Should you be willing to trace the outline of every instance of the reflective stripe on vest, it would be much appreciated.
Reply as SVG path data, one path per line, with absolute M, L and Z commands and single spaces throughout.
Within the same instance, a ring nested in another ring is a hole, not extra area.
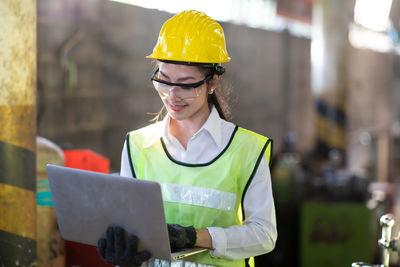
M 270 139 L 239 127 L 236 127 L 226 148 L 215 158 L 209 162 L 202 164 L 189 164 L 177 161 L 170 156 L 161 138 L 148 147 L 148 140 L 154 140 L 156 123 L 151 125 L 128 134 L 127 139 L 128 151 L 132 169 L 136 178 L 155 181 L 161 184 L 163 196 L 165 213 L 167 223 L 175 223 L 187 226 L 192 225 L 197 229 L 203 229 L 207 227 L 221 227 L 225 228 L 234 225 L 241 225 L 243 221 L 241 210 L 242 203 L 246 190 L 254 175 L 262 158 L 266 156 L 269 163 L 272 150 L 272 143 Z M 187 258 L 188 261 L 219 266 L 245 266 L 244 260 L 230 260 L 219 258 L 211 258 L 209 251 Z
M 163 201 L 179 203 L 205 207 L 228 211 L 234 211 L 236 202 L 236 194 L 231 193 L 213 189 L 209 189 L 201 187 L 197 187 L 184 185 L 170 184 L 160 183 L 163 197 Z

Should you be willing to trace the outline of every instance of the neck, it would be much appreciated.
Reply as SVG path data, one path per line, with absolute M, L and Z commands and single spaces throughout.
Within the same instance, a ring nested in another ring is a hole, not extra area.
M 176 120 L 170 117 L 169 128 L 169 134 L 174 135 L 172 136 L 176 137 L 186 150 L 187 144 L 192 137 L 203 125 L 206 121 L 210 113 L 210 108 L 206 104 L 206 108 L 199 111 L 191 117 L 183 120 Z

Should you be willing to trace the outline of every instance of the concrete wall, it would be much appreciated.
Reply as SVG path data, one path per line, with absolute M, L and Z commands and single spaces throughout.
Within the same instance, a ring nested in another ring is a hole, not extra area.
M 113 171 L 118 170 L 121 148 L 127 131 L 146 125 L 152 117 L 146 112 L 156 112 L 161 108 L 162 103 L 152 87 L 149 78 L 153 67 L 150 61 L 144 57 L 152 51 L 163 22 L 171 16 L 167 13 L 106 1 L 95 0 L 83 1 L 40 0 L 38 4 L 38 89 L 39 95 L 38 134 L 66 147 L 89 148 L 110 158 Z M 223 23 L 229 51 L 232 61 L 226 65 L 227 72 L 224 78 L 232 88 L 232 109 L 234 122 L 241 126 L 271 137 L 275 140 L 275 148 L 278 149 L 285 130 L 297 132 L 301 141 L 298 146 L 302 151 L 311 149 L 313 142 L 313 108 L 311 96 L 309 76 L 310 62 L 310 42 L 306 39 L 292 37 L 287 34 L 273 32 Z

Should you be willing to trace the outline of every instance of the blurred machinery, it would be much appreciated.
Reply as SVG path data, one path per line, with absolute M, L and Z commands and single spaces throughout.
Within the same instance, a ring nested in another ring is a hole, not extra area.
M 394 253 L 400 254 L 400 231 L 395 238 L 392 239 L 392 228 L 395 223 L 394 216 L 391 214 L 384 214 L 380 219 L 380 225 L 382 228 L 382 236 L 378 241 L 378 245 L 382 250 L 382 264 L 370 264 L 362 262 L 356 262 L 352 263 L 351 267 L 390 267 L 390 256 L 391 252 L 396 252 Z
M 393 202 L 394 192 L 393 186 L 380 183 L 372 183 L 368 176 L 357 175 L 343 168 L 341 154 L 334 150 L 329 151 L 329 160 L 321 164 L 315 164 L 315 155 L 306 155 L 298 153 L 295 148 L 296 135 L 288 134 L 285 138 L 281 152 L 274 160 L 271 167 L 273 192 L 276 210 L 278 233 L 279 238 L 273 251 L 265 255 L 256 257 L 256 264 L 263 266 L 270 265 L 278 267 L 350 266 L 354 259 L 360 258 L 370 262 L 378 261 L 380 257 L 374 245 L 378 235 L 379 229 L 376 223 L 381 215 L 390 212 Z
M 379 229 L 376 223 L 380 216 L 391 211 L 393 207 L 395 190 L 393 185 L 373 182 L 367 172 L 365 176 L 353 173 L 342 167 L 340 154 L 333 150 L 329 154 L 329 160 L 322 165 L 318 170 L 311 171 L 310 179 L 307 180 L 306 189 L 306 198 L 302 203 L 300 223 L 301 230 L 300 257 L 300 266 L 304 267 L 323 266 L 350 266 L 356 257 L 370 262 L 379 261 L 381 257 L 374 241 L 378 238 Z

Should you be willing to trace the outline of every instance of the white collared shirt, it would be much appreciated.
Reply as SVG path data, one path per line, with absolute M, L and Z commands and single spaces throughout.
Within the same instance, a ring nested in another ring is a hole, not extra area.
M 213 257 L 221 257 L 231 259 L 242 259 L 266 253 L 270 251 L 274 248 L 277 235 L 274 203 L 272 195 L 271 178 L 267 158 L 263 157 L 245 195 L 243 207 L 246 217 L 242 225 L 238 226 L 237 225 L 226 228 L 216 227 L 207 227 L 212 239 L 212 243 L 213 249 L 209 251 Z M 151 140 L 148 146 L 152 144 L 162 137 L 169 153 L 173 158 L 179 161 L 192 164 L 207 163 L 221 153 L 228 143 L 235 127 L 234 124 L 221 119 L 216 109 L 211 106 L 211 112 L 207 120 L 203 125 L 192 137 L 187 144 L 186 150 L 178 140 L 173 136 L 169 134 L 169 116 L 167 115 L 157 128 L 159 132 L 153 140 Z M 122 154 L 120 176 L 133 177 L 125 143 Z

